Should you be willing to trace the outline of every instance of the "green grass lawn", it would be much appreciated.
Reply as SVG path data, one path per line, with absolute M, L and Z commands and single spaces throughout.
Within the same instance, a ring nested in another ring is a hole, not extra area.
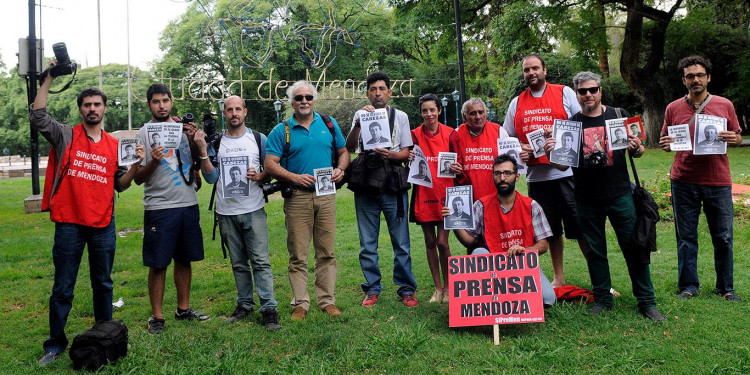
M 659 222 L 658 253 L 653 254 L 651 271 L 660 311 L 670 320 L 661 325 L 639 317 L 623 260 L 610 227 L 608 234 L 613 284 L 623 295 L 615 300 L 615 310 L 596 317 L 587 316 L 587 306 L 560 303 L 546 312 L 546 323 L 500 326 L 501 344 L 492 346 L 492 326 L 457 329 L 448 328 L 447 306 L 426 303 L 434 290 L 425 256 L 422 231 L 411 224 L 413 268 L 419 287 L 419 307 L 407 310 L 397 297 L 392 278 L 392 249 L 384 227 L 380 236 L 384 290 L 378 304 L 372 308 L 360 307 L 362 274 L 358 262 L 358 235 L 351 191 L 338 191 L 336 254 L 339 268 L 336 296 L 343 315 L 334 320 L 313 307 L 304 322 L 289 321 L 291 294 L 286 270 L 287 258 L 282 200 L 273 198 L 267 207 L 271 242 L 271 258 L 282 329 L 272 333 L 266 332 L 256 311 L 253 320 L 229 325 L 223 320 L 235 307 L 235 288 L 229 262 L 222 258 L 219 241 L 211 241 L 212 214 L 206 210 L 210 185 L 200 191 L 206 260 L 194 264 L 192 307 L 213 316 L 207 323 L 177 322 L 168 314 L 164 334 L 151 337 L 145 328 L 150 311 L 146 282 L 147 269 L 141 265 L 142 188 L 135 186 L 118 197 L 116 216 L 120 233 L 113 272 L 115 301 L 122 296 L 125 306 L 115 309 L 114 318 L 123 320 L 130 330 L 129 356 L 100 372 L 107 374 L 150 374 L 319 373 L 335 374 L 484 373 L 565 373 L 750 374 L 749 315 L 750 222 L 735 221 L 735 287 L 744 302 L 731 304 L 712 294 L 714 274 L 710 240 L 705 222 L 701 222 L 699 274 L 703 284 L 700 296 L 687 301 L 675 299 L 677 268 L 673 222 Z M 54 230 L 48 214 L 23 214 L 23 199 L 30 195 L 30 179 L 3 179 L 0 184 L 4 197 L 0 204 L 0 374 L 45 373 L 74 373 L 67 355 L 43 369 L 35 363 L 43 354 L 41 343 L 48 335 L 47 304 L 53 277 L 51 250 Z M 66 329 L 70 339 L 94 324 L 87 261 L 82 261 L 73 309 Z M 591 287 L 585 262 L 576 244 L 568 240 L 565 261 L 567 283 L 587 288 Z M 672 155 L 652 149 L 638 163 L 640 175 L 648 181 L 667 178 Z M 750 173 L 748 148 L 729 150 L 734 177 Z M 165 297 L 165 312 L 174 311 L 176 300 L 170 272 Z M 465 253 L 453 236 L 450 244 L 455 255 Z M 548 255 L 542 256 L 542 267 L 552 276 Z M 525 183 L 519 183 L 519 190 L 526 192 Z

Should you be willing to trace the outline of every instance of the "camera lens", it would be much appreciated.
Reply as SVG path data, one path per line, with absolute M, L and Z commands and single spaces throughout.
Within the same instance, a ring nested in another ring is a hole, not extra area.
M 57 60 L 57 65 L 66 65 L 70 64 L 70 60 L 65 43 L 61 42 L 53 44 L 52 48 L 55 56 Z

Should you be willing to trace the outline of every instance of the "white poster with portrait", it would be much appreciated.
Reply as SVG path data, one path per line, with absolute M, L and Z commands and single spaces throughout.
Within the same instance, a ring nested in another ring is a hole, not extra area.
M 450 211 L 450 215 L 444 217 L 444 229 L 474 229 L 473 202 L 473 190 L 471 185 L 465 186 L 456 186 L 446 188 L 446 205 Z
M 163 146 L 168 149 L 175 149 L 179 147 L 182 137 L 183 123 L 175 122 L 163 123 L 149 123 L 143 124 L 146 128 L 147 135 L 151 150 L 152 149 L 158 146 Z
M 726 154 L 727 147 L 727 143 L 718 139 L 719 133 L 727 130 L 727 120 L 721 117 L 703 114 L 697 114 L 695 122 L 694 146 L 693 151 L 695 155 Z
M 553 129 L 553 137 L 556 139 L 555 148 L 550 154 L 550 162 L 561 165 L 565 165 L 573 167 L 578 167 L 579 158 L 578 153 L 580 149 L 582 122 L 563 120 L 554 120 Z
M 332 182 L 333 168 L 331 167 L 324 168 L 313 169 L 314 176 L 316 181 L 315 184 L 316 196 L 321 196 L 335 194 L 336 192 L 335 184 Z
M 438 157 L 438 178 L 455 178 L 456 174 L 450 168 L 451 164 L 456 163 L 457 159 L 457 153 L 451 152 L 439 152 Z
M 118 155 L 118 164 L 121 166 L 127 166 L 131 165 L 135 163 L 139 160 L 136 154 L 137 139 L 124 138 L 119 140 Z
M 391 141 L 391 137 L 387 110 L 384 108 L 379 108 L 372 112 L 362 110 L 358 111 L 360 123 L 360 135 L 362 139 L 364 150 L 371 150 L 378 147 L 389 148 L 392 146 Z
M 538 129 L 527 133 L 527 140 L 529 141 L 529 145 L 532 147 L 533 153 L 534 158 L 539 158 L 546 155 L 545 151 L 543 147 L 543 143 L 545 142 L 544 129 Z
M 605 120 L 605 126 L 607 134 L 608 143 L 610 150 L 619 150 L 628 148 L 629 143 L 627 137 L 628 132 L 627 131 L 625 123 L 626 119 L 624 118 L 620 118 L 614 119 Z
M 228 156 L 220 157 L 219 162 L 221 169 L 221 183 L 223 187 L 222 192 L 224 198 L 228 198 L 249 197 L 249 184 L 250 182 L 247 177 L 247 172 L 249 165 L 249 156 L 243 155 L 241 156 Z
M 415 155 L 410 164 L 409 175 L 407 182 L 431 188 L 433 186 L 431 170 L 426 157 L 419 145 L 414 145 L 413 151 Z
M 526 175 L 527 171 L 527 167 L 526 163 L 522 161 L 520 157 L 521 149 L 520 141 L 514 137 L 506 137 L 508 138 L 498 139 L 497 141 L 498 155 L 508 155 L 513 157 L 516 161 L 518 168 L 518 173 Z

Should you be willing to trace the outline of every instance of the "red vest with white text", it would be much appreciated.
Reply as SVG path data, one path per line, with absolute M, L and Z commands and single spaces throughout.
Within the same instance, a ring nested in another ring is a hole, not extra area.
M 509 213 L 503 213 L 500 204 L 497 193 L 480 198 L 484 208 L 484 237 L 488 250 L 492 253 L 506 253 L 511 246 L 516 245 L 520 245 L 524 247 L 531 247 L 534 243 L 534 231 L 532 217 L 531 205 L 532 199 L 524 196 L 517 192 L 513 208 Z
M 516 112 L 514 118 L 514 123 L 515 131 L 521 143 L 529 144 L 526 134 L 537 129 L 551 129 L 555 119 L 567 119 L 568 117 L 563 104 L 563 85 L 558 85 L 547 83 L 545 90 L 541 97 L 537 98 L 532 95 L 528 87 L 518 98 Z M 549 164 L 547 157 L 534 158 L 532 153 L 526 165 Z
M 439 123 L 437 133 L 432 137 L 428 137 L 425 133 L 424 124 L 411 131 L 415 141 L 414 143 L 419 145 L 426 157 L 430 170 L 431 177 L 433 185 L 431 189 L 424 186 L 414 185 L 415 191 L 415 214 L 417 222 L 423 223 L 443 220 L 442 211 L 442 207 L 445 206 L 446 188 L 454 186 L 454 180 L 451 178 L 437 178 L 438 170 L 438 156 L 439 152 L 448 152 L 450 147 L 449 143 L 449 139 L 454 129 Z
M 43 210 L 49 207 L 51 220 L 55 222 L 76 224 L 93 227 L 105 227 L 110 224 L 114 207 L 114 183 L 115 175 L 118 165 L 118 141 L 102 130 L 102 136 L 100 141 L 96 143 L 90 141 L 85 132 L 83 124 L 78 124 L 73 129 L 73 136 L 72 140 L 63 153 L 60 172 L 61 179 L 56 191 L 52 193 L 52 188 L 55 172 L 56 160 L 49 160 L 46 174 L 42 206 Z M 54 148 L 49 155 L 54 156 Z
M 492 177 L 492 166 L 494 158 L 498 156 L 497 143 L 500 125 L 492 122 L 486 121 L 482 134 L 476 137 L 472 137 L 468 130 L 468 125 L 463 124 L 457 128 L 460 148 L 456 151 L 462 156 L 459 160 L 463 159 L 463 172 L 467 180 L 473 187 L 473 195 L 475 200 L 486 195 L 497 193 Z

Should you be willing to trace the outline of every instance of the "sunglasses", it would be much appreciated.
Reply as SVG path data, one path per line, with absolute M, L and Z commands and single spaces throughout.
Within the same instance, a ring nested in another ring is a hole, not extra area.
M 586 95 L 587 92 L 592 94 L 596 94 L 599 91 L 600 87 L 596 86 L 598 87 L 582 88 L 577 89 L 577 93 L 582 96 Z
M 313 101 L 314 97 L 313 95 L 297 95 L 293 97 L 295 101 L 300 102 L 304 99 L 303 98 L 308 101 Z

